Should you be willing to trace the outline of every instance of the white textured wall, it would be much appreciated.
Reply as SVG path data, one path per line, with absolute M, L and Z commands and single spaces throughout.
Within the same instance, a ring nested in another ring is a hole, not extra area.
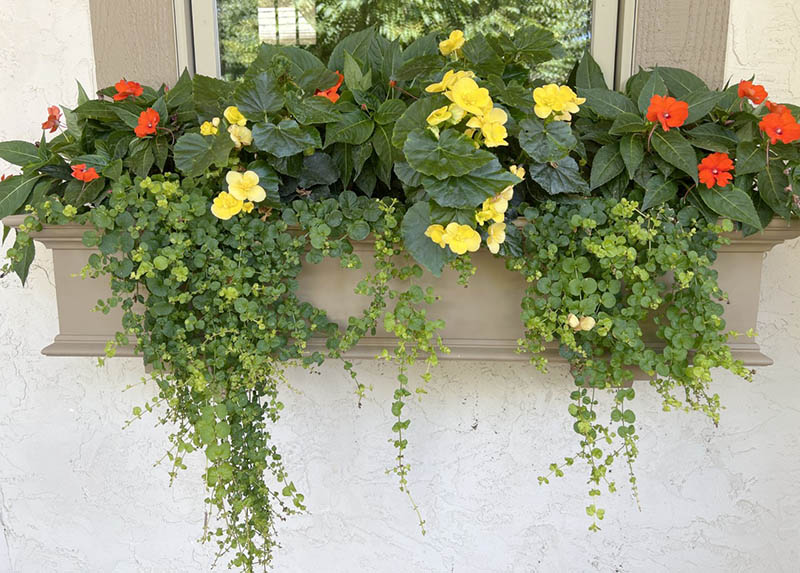
M 363 380 L 375 388 L 358 410 L 349 378 L 334 364 L 315 374 L 300 372 L 290 378 L 298 393 L 285 389 L 286 415 L 277 433 L 297 487 L 305 493 L 310 512 L 280 525 L 282 547 L 275 571 L 361 572 L 700 571 L 796 571 L 800 536 L 800 388 L 797 371 L 800 333 L 800 251 L 797 243 L 776 247 L 766 260 L 759 327 L 763 349 L 777 361 L 748 384 L 723 373 L 714 384 L 727 407 L 719 429 L 697 415 L 663 412 L 648 386 L 637 386 L 641 456 L 637 467 L 643 512 L 639 512 L 626 490 L 602 500 L 608 512 L 602 533 L 586 533 L 584 478 L 580 471 L 541 489 L 535 478 L 550 461 L 570 452 L 575 442 L 566 410 L 570 381 L 563 367 L 545 376 L 521 364 L 444 363 L 438 370 L 423 403 L 413 406 L 409 456 L 413 464 L 412 487 L 427 520 L 428 536 L 421 538 L 406 500 L 383 470 L 392 463 L 389 405 L 394 375 L 388 366 L 368 361 L 357 364 Z M 163 430 L 148 419 L 122 431 L 127 414 L 154 392 L 151 385 L 125 389 L 145 374 L 136 359 L 117 359 L 98 369 L 90 358 L 45 358 L 38 353 L 55 335 L 56 313 L 49 252 L 41 252 L 25 289 L 11 276 L 0 283 L 0 572 L 194 572 L 210 570 L 212 550 L 195 543 L 204 517 L 198 467 L 188 470 L 170 490 L 165 468 L 151 468 L 167 446 Z M 92 60 L 86 0 L 3 0 L 0 9 L 0 139 L 37 136 L 46 104 L 73 101 L 75 75 L 90 83 Z M 787 71 L 800 51 L 787 42 L 772 47 L 744 1 L 733 0 L 734 46 L 752 43 L 762 55 L 740 63 L 750 71 Z M 791 2 L 773 2 L 761 21 L 766 26 L 781 8 L 791 17 Z M 796 75 L 780 88 L 786 96 L 800 94 Z
M 796 0 L 730 0 L 731 6 L 726 64 L 726 77 L 735 82 L 756 75 L 756 82 L 765 85 L 770 95 L 770 99 L 780 102 L 798 103 L 800 99 L 800 36 L 796 33 L 800 28 L 800 3 Z

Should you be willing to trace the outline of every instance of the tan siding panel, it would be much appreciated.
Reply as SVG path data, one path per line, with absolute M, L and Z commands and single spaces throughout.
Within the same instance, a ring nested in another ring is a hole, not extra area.
M 649 67 L 657 65 L 681 67 L 690 70 L 701 77 L 712 87 L 720 87 L 724 82 L 724 76 L 729 13 L 729 0 L 638 0 L 636 21 L 636 51 L 634 58 L 634 66 Z
M 90 7 L 96 68 L 97 86 L 102 87 L 112 85 L 122 77 L 156 87 L 163 83 L 173 85 L 178 77 L 177 66 L 177 53 L 172 0 L 90 0 Z

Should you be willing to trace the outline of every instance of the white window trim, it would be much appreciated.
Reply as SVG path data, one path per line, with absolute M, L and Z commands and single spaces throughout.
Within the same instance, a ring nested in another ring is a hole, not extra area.
M 600 66 L 609 85 L 621 88 L 632 72 L 635 13 L 637 0 L 593 0 L 591 53 Z M 216 10 L 216 0 L 174 0 L 179 69 L 219 78 L 221 68 L 220 64 Z

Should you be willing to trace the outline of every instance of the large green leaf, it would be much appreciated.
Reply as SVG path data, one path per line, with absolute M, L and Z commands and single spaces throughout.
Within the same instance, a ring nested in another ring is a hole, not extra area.
M 174 153 L 175 166 L 185 175 L 193 177 L 202 175 L 212 164 L 221 167 L 227 166 L 229 153 L 235 145 L 226 132 L 221 132 L 214 136 L 203 136 L 198 133 L 192 133 L 181 136 L 175 144 Z
M 215 117 L 222 117 L 224 111 L 228 106 L 232 105 L 234 89 L 234 84 L 215 78 L 199 75 L 194 75 L 193 82 L 193 98 L 196 112 L 200 121 L 210 120 Z
M 742 175 L 752 173 L 758 173 L 766 167 L 766 154 L 764 149 L 752 141 L 745 141 L 738 144 L 736 150 L 736 158 L 735 171 L 738 175 Z
M 426 175 L 422 179 L 422 185 L 434 201 L 443 207 L 466 208 L 474 208 L 482 203 L 486 199 L 499 193 L 507 187 L 519 183 L 520 179 L 502 166 L 495 157 L 488 163 L 462 176 L 439 179 Z
M 622 94 L 611 90 L 600 88 L 584 88 L 579 90 L 581 97 L 585 97 L 586 101 L 585 105 L 599 116 L 614 119 L 623 113 L 637 114 L 638 110 L 632 101 L 626 96 Z
M 329 185 L 338 180 L 339 176 L 338 170 L 330 155 L 320 151 L 318 151 L 310 155 L 303 157 L 303 168 L 297 182 L 298 187 L 307 189 L 317 185 Z
M 494 158 L 493 154 L 485 150 L 476 149 L 472 141 L 464 135 L 453 129 L 446 129 L 442 131 L 437 139 L 430 131 L 420 129 L 410 133 L 404 145 L 403 150 L 409 165 L 421 173 L 441 179 L 454 176 L 461 176 L 489 162 Z
M 19 234 L 15 243 L 15 247 L 23 249 L 21 258 L 15 261 L 12 268 L 19 278 L 22 284 L 24 285 L 27 279 L 30 267 L 35 257 L 35 248 L 34 241 L 30 241 L 23 247 L 17 247 L 17 243 L 19 240 Z
M 426 119 L 431 112 L 449 103 L 445 97 L 440 95 L 436 95 L 431 97 L 423 97 L 412 103 L 406 110 L 400 118 L 396 121 L 392 136 L 392 142 L 395 147 L 402 148 L 404 145 L 409 133 L 418 129 L 426 125 Z
M 286 107 L 299 123 L 305 125 L 335 122 L 341 120 L 341 114 L 330 100 L 324 97 L 314 96 L 303 98 L 295 94 L 289 94 L 286 99 Z
M 399 155 L 399 151 L 391 144 L 391 125 L 386 125 L 376 124 L 373 134 L 370 141 L 379 161 L 376 170 L 376 174 L 385 184 L 390 185 L 392 168 L 395 160 L 395 154 Z
M 92 119 L 105 122 L 110 122 L 115 120 L 117 116 L 114 110 L 114 103 L 109 101 L 97 100 L 89 100 L 77 107 L 73 112 L 79 120 L 86 119 Z
M 592 162 L 590 177 L 590 189 L 596 189 L 614 178 L 625 170 L 625 164 L 620 151 L 619 144 L 615 143 L 604 146 L 600 149 L 595 156 Z
M 666 179 L 662 174 L 657 174 L 649 178 L 645 186 L 645 194 L 642 203 L 642 210 L 646 210 L 652 207 L 671 201 L 677 196 L 678 186 L 675 181 Z
M 0 158 L 8 162 L 19 166 L 23 166 L 34 162 L 38 162 L 42 159 L 39 156 L 37 147 L 33 144 L 26 141 L 13 140 L 11 141 L 0 142 Z
M 621 155 L 631 180 L 644 159 L 644 146 L 643 137 L 635 134 L 627 134 L 621 138 L 619 145 Z
M 345 86 L 352 92 L 369 90 L 372 86 L 372 70 L 368 69 L 366 73 L 363 72 L 359 63 L 351 54 L 345 51 L 344 58 L 344 71 L 343 73 Z
M 426 79 L 441 71 L 442 65 L 442 58 L 437 54 L 425 54 L 407 60 L 399 67 L 395 73 L 395 79 L 399 81 L 404 81 L 413 82 L 419 78 Z
M 705 123 L 687 132 L 687 135 L 694 146 L 703 149 L 724 153 L 728 153 L 738 144 L 738 138 L 735 132 L 720 125 L 711 123 Z
M 698 179 L 697 157 L 691 144 L 681 135 L 677 129 L 673 129 L 667 132 L 657 129 L 653 134 L 651 141 L 654 149 L 662 159 L 691 176 L 696 183 Z
M 392 124 L 402 116 L 406 109 L 406 105 L 401 99 L 390 99 L 381 103 L 373 118 L 376 123 L 382 125 Z
M 355 145 L 362 144 L 369 140 L 375 125 L 372 119 L 360 110 L 355 110 L 343 114 L 338 122 L 327 125 L 326 129 L 325 148 L 334 143 L 339 142 Z
M 33 189 L 36 185 L 44 176 L 39 174 L 34 175 L 22 175 L 10 177 L 5 180 L 0 182 L 0 219 L 16 213 L 20 208 L 24 206 Z
M 546 62 L 563 54 L 563 49 L 551 31 L 536 25 L 531 25 L 516 30 L 513 37 L 513 45 L 516 50 L 517 56 L 520 60 L 531 66 Z
M 401 224 L 401 232 L 405 247 L 415 260 L 436 276 L 440 276 L 443 268 L 446 263 L 455 257 L 448 247 L 441 247 L 424 234 L 432 223 L 430 215 L 430 206 L 428 202 L 423 201 L 415 204 L 406 212 Z
M 760 197 L 776 214 L 787 219 L 791 217 L 790 203 L 791 199 L 791 195 L 787 190 L 789 183 L 788 177 L 784 172 L 784 167 L 780 162 L 772 161 L 770 165 L 761 171 L 757 177 L 757 184 Z
M 602 70 L 587 49 L 583 55 L 579 63 L 576 71 L 575 84 L 576 88 L 595 88 L 608 89 Z
M 615 135 L 620 135 L 628 133 L 641 133 L 647 131 L 647 125 L 644 120 L 640 115 L 631 113 L 622 113 L 616 117 L 609 131 L 610 134 Z
M 275 112 L 283 108 L 284 104 L 284 97 L 275 80 L 265 72 L 245 81 L 236 88 L 234 95 L 234 99 L 241 113 L 253 122 L 266 120 L 268 114 Z
M 577 140 L 572 131 L 570 124 L 562 121 L 555 121 L 546 125 L 539 119 L 528 118 L 520 122 L 519 144 L 534 162 L 541 163 L 558 160 L 566 156 L 577 144 Z
M 285 119 L 278 124 L 266 123 L 257 124 L 253 129 L 253 143 L 259 149 L 280 158 L 297 154 L 309 149 L 321 146 L 319 132 L 311 126 L 300 126 L 295 120 Z
M 651 100 L 654 95 L 667 95 L 668 89 L 657 68 L 649 75 L 648 79 L 638 96 L 638 105 L 639 111 L 645 115 L 650 105 Z
M 669 67 L 659 67 L 659 72 L 667 86 L 671 95 L 676 98 L 684 101 L 692 92 L 708 90 L 708 88 L 704 81 L 692 73 L 682 69 Z
M 707 90 L 699 90 L 688 94 L 685 100 L 688 104 L 689 108 L 689 113 L 685 123 L 688 124 L 694 123 L 706 116 L 714 108 L 724 95 L 722 92 Z
M 581 176 L 576 161 L 571 157 L 566 157 L 556 162 L 533 164 L 529 165 L 529 172 L 532 179 L 537 183 L 549 194 L 553 195 L 569 193 L 582 194 L 588 194 L 590 190 L 588 184 Z
M 479 75 L 484 77 L 491 73 L 503 74 L 504 64 L 502 59 L 492 47 L 483 35 L 478 33 L 471 36 L 465 44 L 463 48 L 463 55 L 469 64 L 469 68 Z
M 349 53 L 353 58 L 365 63 L 368 59 L 370 46 L 377 33 L 374 27 L 372 26 L 349 35 L 338 43 L 333 50 L 329 59 L 327 67 L 332 70 L 339 70 L 343 72 L 345 63 L 345 53 Z
M 715 187 L 709 189 L 704 185 L 700 185 L 698 189 L 700 196 L 705 204 L 717 214 L 746 224 L 754 227 L 761 228 L 761 221 L 750 197 L 743 191 L 735 187 L 727 187 L 722 189 Z

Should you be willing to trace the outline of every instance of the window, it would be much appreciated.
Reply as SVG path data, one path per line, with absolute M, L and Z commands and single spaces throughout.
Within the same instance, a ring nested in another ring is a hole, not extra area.
M 374 24 L 386 36 L 406 43 L 433 31 L 445 31 L 462 28 L 467 36 L 479 32 L 489 35 L 498 31 L 513 32 L 516 28 L 530 24 L 537 24 L 551 30 L 566 48 L 566 58 L 545 64 L 541 72 L 547 80 L 563 80 L 587 46 L 603 69 L 609 82 L 618 84 L 630 75 L 635 0 L 246 0 L 175 0 L 179 45 L 179 65 L 203 74 L 233 79 L 240 76 L 255 57 L 260 43 L 288 44 L 306 47 L 325 61 L 335 43 L 350 33 Z

